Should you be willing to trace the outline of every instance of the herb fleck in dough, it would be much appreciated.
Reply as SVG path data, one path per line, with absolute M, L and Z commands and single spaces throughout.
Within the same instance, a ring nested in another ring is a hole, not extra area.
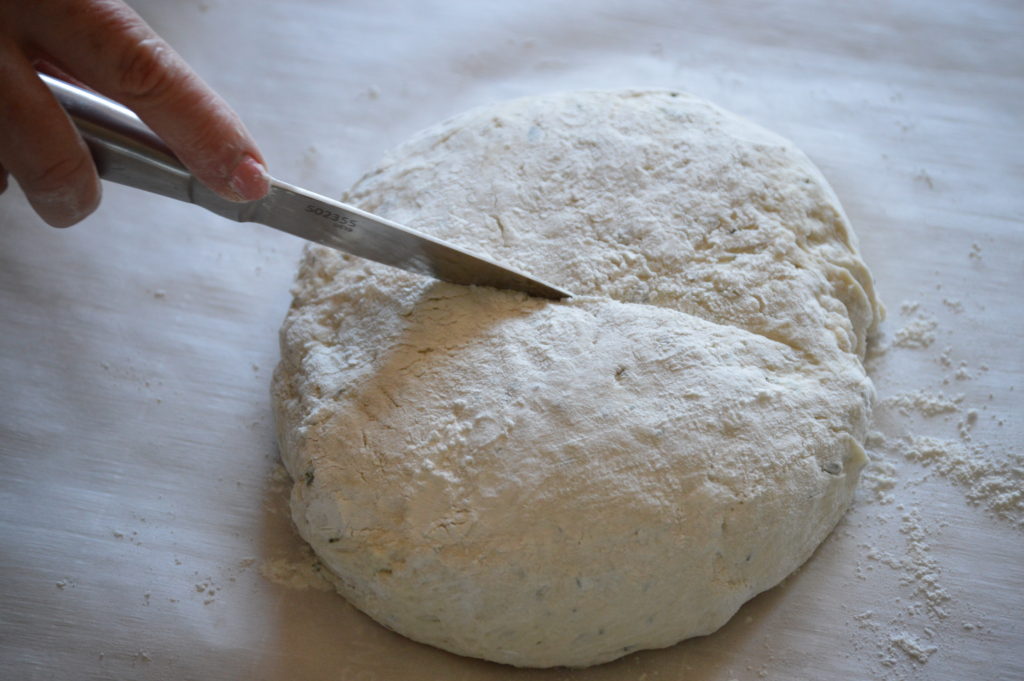
M 354 186 L 347 201 L 523 269 L 577 293 L 569 302 L 553 303 L 510 292 L 440 283 L 318 247 L 308 248 L 281 336 L 282 356 L 273 385 L 281 454 L 294 482 L 291 504 L 296 527 L 338 579 L 338 588 L 351 603 L 394 631 L 453 652 L 521 666 L 590 665 L 717 630 L 748 598 L 775 585 L 810 556 L 849 505 L 860 470 L 873 389 L 862 366 L 866 339 L 883 314 L 841 206 L 814 165 L 787 141 L 695 97 L 661 91 L 575 93 L 523 99 L 465 113 L 412 138 Z

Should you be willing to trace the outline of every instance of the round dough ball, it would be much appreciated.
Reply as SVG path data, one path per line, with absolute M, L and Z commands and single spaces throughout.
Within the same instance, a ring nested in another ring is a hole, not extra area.
M 319 247 L 308 248 L 282 334 L 282 358 L 273 382 L 281 455 L 293 479 L 292 512 L 298 530 L 335 575 L 342 595 L 380 623 L 409 637 L 460 654 L 523 666 L 589 665 L 713 632 L 752 596 L 775 585 L 810 556 L 848 507 L 865 456 L 861 446 L 874 392 L 862 366 L 865 340 L 882 314 L 841 206 L 815 167 L 787 141 L 696 98 L 667 91 L 577 92 L 518 100 L 468 112 L 414 137 L 355 185 L 347 201 L 532 273 L 576 293 L 573 299 L 556 303 L 513 292 L 441 283 Z

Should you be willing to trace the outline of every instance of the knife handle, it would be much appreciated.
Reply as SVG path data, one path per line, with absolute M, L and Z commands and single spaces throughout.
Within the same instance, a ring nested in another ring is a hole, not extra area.
M 225 217 L 238 221 L 247 220 L 250 204 L 232 202 L 218 196 L 198 180 L 152 130 L 127 108 L 111 100 L 45 74 L 38 74 L 67 113 L 86 143 L 93 157 L 99 176 L 103 179 L 203 207 Z

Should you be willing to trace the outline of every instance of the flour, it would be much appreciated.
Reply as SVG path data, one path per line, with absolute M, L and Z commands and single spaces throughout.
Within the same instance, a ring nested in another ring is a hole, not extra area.
M 964 307 L 962 302 L 958 299 L 944 298 L 942 302 L 948 308 L 955 313 L 959 314 L 964 311 Z
M 951 598 L 941 582 L 939 565 L 931 555 L 931 547 L 928 540 L 929 534 L 924 524 L 921 513 L 917 508 L 902 514 L 900 521 L 900 531 L 906 539 L 905 551 L 899 567 L 903 570 L 908 582 L 913 581 L 916 595 L 921 598 L 925 606 L 938 618 L 945 619 L 948 615 L 944 606 Z
M 939 393 L 930 392 L 920 389 L 912 392 L 900 393 L 885 398 L 880 402 L 884 405 L 898 409 L 904 415 L 908 415 L 913 411 L 927 417 L 932 417 L 945 414 L 952 414 L 958 412 L 961 404 L 964 399 L 964 395 L 960 394 L 952 397 Z
M 966 498 L 972 503 L 984 506 L 993 513 L 1019 527 L 1024 527 L 1024 458 L 1017 452 L 1003 452 L 998 460 L 992 460 L 987 454 L 987 448 L 983 445 L 969 445 L 962 442 L 931 437 L 913 435 L 896 441 L 894 446 L 907 460 L 917 462 L 935 471 L 964 489 Z
M 1024 462 L 1018 450 L 987 440 L 986 421 L 998 427 L 1003 418 L 982 418 L 996 398 L 990 392 L 982 404 L 972 386 L 953 381 L 970 381 L 991 371 L 986 363 L 978 363 L 976 371 L 948 344 L 933 356 L 921 354 L 932 347 L 940 326 L 927 301 L 911 300 L 900 305 L 900 316 L 907 320 L 898 334 L 901 341 L 887 346 L 881 338 L 873 346 L 871 369 L 878 383 L 880 396 L 875 412 L 877 430 L 870 432 L 865 442 L 871 464 L 863 472 L 858 514 L 866 519 L 861 526 L 863 557 L 852 569 L 857 580 L 873 580 L 877 585 L 895 576 L 897 590 L 891 590 L 884 601 L 869 604 L 874 608 L 851 617 L 857 628 L 852 647 L 862 654 L 875 652 L 873 678 L 917 679 L 918 669 L 945 655 L 956 656 L 965 636 L 988 630 L 978 619 L 963 619 L 972 606 L 946 585 L 946 571 L 932 547 L 948 528 L 935 517 L 933 499 L 924 489 L 933 489 L 936 481 L 948 482 L 961 492 L 966 503 L 982 508 L 998 522 L 1024 530 Z M 913 376 L 892 379 L 893 366 L 909 367 L 920 361 L 933 361 L 950 372 L 944 386 L 959 385 L 956 392 L 913 385 Z M 932 310 L 941 303 L 952 316 L 965 313 L 961 301 L 947 297 L 932 304 Z M 893 525 L 899 530 L 895 539 L 890 532 Z
M 874 678 L 906 679 L 911 668 L 926 664 L 932 655 L 940 650 L 936 628 L 949 619 L 948 608 L 953 598 L 942 584 L 942 568 L 932 554 L 931 539 L 937 529 L 918 508 L 900 510 L 903 504 L 895 504 L 894 508 L 903 544 L 900 548 L 883 549 L 876 545 L 865 545 L 863 554 L 868 563 L 886 567 L 895 572 L 909 597 L 905 599 L 893 593 L 887 594 L 885 601 L 875 604 L 888 612 L 884 614 L 875 610 L 864 611 L 851 617 L 860 632 L 852 647 L 863 655 L 872 655 L 882 671 L 875 671 Z M 855 573 L 862 579 L 879 579 L 874 570 L 858 565 Z M 893 516 L 888 507 L 876 515 L 877 520 L 887 523 Z
M 875 453 L 879 443 L 879 438 L 884 437 L 877 433 L 872 433 L 865 444 L 869 451 L 870 464 L 862 474 L 862 488 L 866 488 L 873 496 L 874 500 L 883 505 L 891 504 L 894 500 L 893 492 L 899 481 L 895 464 L 884 456 Z
M 955 372 L 954 377 L 958 380 L 968 380 L 972 377 L 970 372 L 966 361 L 962 361 Z
M 938 650 L 937 646 L 927 644 L 912 636 L 906 632 L 901 632 L 890 636 L 890 645 L 892 649 L 898 649 L 915 661 L 920 664 L 927 662 L 928 658 Z
M 353 604 L 390 628 L 446 650 L 522 666 L 589 665 L 716 630 L 748 599 L 780 581 L 807 558 L 845 512 L 865 458 L 862 447 L 873 391 L 861 364 L 868 338 L 883 314 L 846 219 L 821 174 L 788 142 L 694 98 L 664 91 L 560 95 L 519 101 L 464 115 L 412 139 L 354 187 L 349 202 L 522 268 L 578 294 L 558 304 L 512 292 L 451 286 L 315 247 L 308 251 L 282 333 L 282 357 L 274 387 L 281 454 L 293 480 L 291 505 L 296 527 L 339 581 L 339 589 Z
M 921 349 L 928 348 L 936 339 L 935 331 L 938 325 L 937 319 L 932 315 L 925 313 L 918 313 L 901 328 L 895 334 L 893 345 L 897 347 L 913 349 Z
M 329 579 L 324 575 L 323 567 L 310 551 L 306 556 L 301 558 L 285 557 L 272 558 L 264 561 L 260 564 L 260 574 L 269 581 L 283 587 L 299 590 L 306 590 L 333 591 L 334 587 Z
M 888 436 L 879 431 L 872 431 L 865 445 L 873 451 L 872 460 L 885 461 L 886 457 L 895 456 L 922 466 L 928 471 L 935 472 L 964 490 L 965 496 L 970 503 L 982 506 L 998 517 L 1018 527 L 1024 527 L 1024 456 L 1018 451 L 1001 449 L 982 442 L 975 442 L 974 431 L 982 417 L 979 408 L 969 405 L 963 392 L 951 394 L 919 388 L 882 396 L 879 401 L 880 411 L 893 410 L 903 416 L 919 415 L 929 419 L 937 417 L 955 418 L 957 439 L 914 432 L 915 427 L 904 420 L 900 424 L 903 432 Z M 923 309 L 920 301 L 906 301 L 901 306 L 901 316 L 929 320 L 928 326 L 932 335 L 937 327 L 934 316 Z M 891 464 L 880 465 L 876 472 L 866 471 L 865 477 L 888 490 L 888 482 L 893 482 Z M 974 377 L 966 360 L 959 360 L 953 375 L 958 380 L 970 380 Z M 941 366 L 953 368 L 953 346 L 946 346 L 936 359 Z M 893 346 L 916 350 L 928 346 L 915 341 Z M 990 370 L 985 363 L 978 366 L 981 374 Z M 902 337 L 906 340 L 915 336 L 905 333 Z M 992 417 L 998 426 L 1003 420 Z

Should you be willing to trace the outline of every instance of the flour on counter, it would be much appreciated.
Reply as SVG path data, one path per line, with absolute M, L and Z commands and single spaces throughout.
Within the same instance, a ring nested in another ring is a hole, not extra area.
M 936 337 L 935 333 L 938 323 L 934 316 L 926 313 L 918 313 L 895 333 L 893 345 L 897 347 L 913 349 L 922 349 L 927 348 L 934 342 Z
M 335 587 L 325 574 L 322 565 L 312 552 L 308 550 L 308 555 L 302 558 L 282 557 L 274 558 L 263 561 L 260 565 L 260 574 L 269 581 L 287 588 L 301 590 L 312 589 L 322 591 L 333 591 Z
M 968 368 L 968 365 L 966 361 L 962 361 L 955 372 L 954 377 L 958 380 L 968 380 L 972 377 Z
M 890 456 L 895 455 L 921 465 L 925 471 L 933 471 L 963 489 L 966 499 L 973 504 L 983 506 L 992 513 L 1018 527 L 1024 528 L 1024 457 L 1015 452 L 1000 452 L 996 457 L 986 445 L 914 434 L 888 439 L 879 434 L 873 440 L 873 444 Z M 869 480 L 878 478 L 880 474 L 869 472 L 864 473 Z
M 890 649 L 898 649 L 915 661 L 920 664 L 927 662 L 928 658 L 938 650 L 937 646 L 925 643 L 905 632 L 901 632 L 890 636 Z M 890 665 L 893 662 L 889 660 Z
M 879 453 L 879 444 L 884 441 L 884 436 L 874 431 L 869 436 L 865 445 L 868 451 L 869 464 L 862 473 L 861 480 L 861 489 L 866 489 L 872 493 L 874 500 L 883 505 L 891 504 L 894 500 L 893 491 L 897 487 L 899 480 L 895 464 L 885 455 Z
M 939 479 L 960 490 L 966 503 L 982 508 L 996 521 L 1024 530 L 1024 461 L 1019 450 L 987 441 L 978 434 L 983 431 L 983 413 L 995 399 L 988 393 L 983 404 L 972 402 L 969 384 L 952 394 L 930 387 L 907 385 L 907 379 L 891 380 L 893 365 L 932 359 L 919 353 L 932 347 L 938 328 L 938 319 L 917 300 L 901 304 L 900 314 L 906 321 L 891 346 L 877 337 L 867 365 L 877 381 L 880 395 L 875 410 L 876 430 L 869 433 L 865 443 L 870 462 L 863 474 L 857 510 L 870 520 L 862 526 L 867 537 L 874 537 L 862 545 L 864 558 L 853 569 L 857 579 L 883 579 L 877 568 L 892 570 L 901 593 L 852 618 L 857 627 L 852 647 L 861 653 L 877 651 L 875 677 L 894 680 L 916 679 L 917 669 L 946 654 L 954 654 L 964 635 L 980 633 L 986 627 L 974 619 L 950 621 L 953 615 L 971 611 L 944 583 L 944 570 L 931 547 L 947 526 L 932 514 L 933 506 L 919 489 Z M 954 360 L 955 347 L 947 344 L 932 360 L 952 372 L 944 385 L 955 379 L 966 382 L 989 371 L 988 365 L 980 362 L 977 375 L 971 372 L 967 360 Z M 949 314 L 965 314 L 962 302 L 946 297 L 941 302 Z M 896 527 L 903 546 L 893 546 L 891 528 Z M 1003 420 L 993 415 L 987 422 L 997 426 Z
M 948 308 L 955 313 L 961 313 L 965 310 L 963 304 L 959 299 L 944 298 L 942 302 Z
M 931 417 L 946 414 L 956 413 L 964 399 L 964 395 L 960 394 L 952 397 L 940 393 L 930 392 L 923 390 L 917 390 L 912 392 L 900 393 L 882 399 L 881 404 L 896 408 L 904 415 L 908 415 L 912 411 L 919 413 L 924 416 Z
M 984 445 L 970 446 L 959 442 L 923 436 L 916 436 L 900 443 L 904 455 L 908 460 L 917 461 L 932 468 L 964 489 L 967 499 L 973 503 L 981 505 L 1018 527 L 1024 527 L 1024 461 L 1018 452 L 1002 452 L 1000 457 L 994 460 L 987 455 L 988 449 Z

